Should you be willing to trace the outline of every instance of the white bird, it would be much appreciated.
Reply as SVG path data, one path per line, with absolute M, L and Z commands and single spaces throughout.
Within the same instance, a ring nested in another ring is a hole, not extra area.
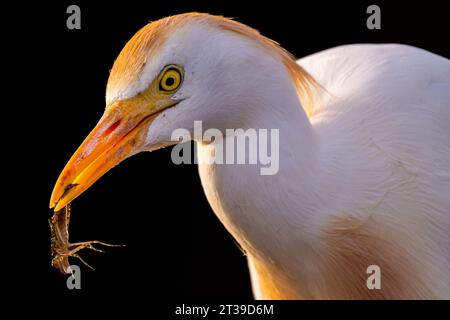
M 279 129 L 279 172 L 274 175 L 260 175 L 260 165 L 207 164 L 214 154 L 214 145 L 197 139 L 200 176 L 205 193 L 216 215 L 247 254 L 254 295 L 257 299 L 405 299 L 450 298 L 450 60 L 424 50 L 399 44 L 370 45 L 347 45 L 323 51 L 296 61 L 278 45 L 247 26 L 225 18 L 206 14 L 190 13 L 168 17 L 149 24 L 140 30 L 126 45 L 115 62 L 107 84 L 105 114 L 60 174 L 49 205 L 59 211 L 114 166 L 131 155 L 175 144 L 171 139 L 172 132 L 180 127 L 193 131 L 194 121 L 201 120 L 204 129 L 216 128 L 222 131 L 228 128 Z M 367 269 L 373 264 L 379 267 L 381 288 L 369 289 Z

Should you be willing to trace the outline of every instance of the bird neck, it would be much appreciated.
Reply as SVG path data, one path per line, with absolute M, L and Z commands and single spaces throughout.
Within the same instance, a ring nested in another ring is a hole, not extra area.
M 291 252 L 288 247 L 298 250 L 309 245 L 310 221 L 313 217 L 317 200 L 315 196 L 314 174 L 318 147 L 313 128 L 299 100 L 297 93 L 292 85 L 291 79 L 287 75 L 281 77 L 261 91 L 255 110 L 251 118 L 241 122 L 241 129 L 272 130 L 279 130 L 279 142 L 276 146 L 279 157 L 278 171 L 272 175 L 261 175 L 262 164 L 223 164 L 211 163 L 211 159 L 216 154 L 215 145 L 197 142 L 200 177 L 207 197 L 215 213 L 227 229 L 247 252 L 253 256 L 268 256 L 274 261 L 286 261 L 281 255 Z M 231 139 L 226 136 L 224 140 Z

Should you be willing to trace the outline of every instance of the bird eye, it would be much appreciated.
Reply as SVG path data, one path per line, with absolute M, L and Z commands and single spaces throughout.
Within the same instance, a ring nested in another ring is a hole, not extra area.
M 163 70 L 162 75 L 160 79 L 159 85 L 159 89 L 167 93 L 170 93 L 176 90 L 180 85 L 182 81 L 182 75 L 181 71 L 178 67 L 174 66 L 168 66 Z

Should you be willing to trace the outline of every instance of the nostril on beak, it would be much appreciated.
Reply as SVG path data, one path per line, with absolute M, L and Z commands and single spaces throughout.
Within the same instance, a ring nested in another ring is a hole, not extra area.
M 119 125 L 121 121 L 120 119 L 115 122 L 103 132 L 102 137 L 105 137 L 111 134 Z

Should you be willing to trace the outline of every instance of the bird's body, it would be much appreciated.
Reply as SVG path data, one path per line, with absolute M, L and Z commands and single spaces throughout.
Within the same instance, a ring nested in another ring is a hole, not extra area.
M 260 175 L 260 165 L 213 164 L 215 145 L 197 139 L 200 176 L 205 193 L 215 213 L 248 255 L 253 290 L 256 298 L 283 299 L 450 298 L 450 61 L 421 49 L 400 45 L 350 45 L 327 50 L 299 60 L 300 67 L 284 51 L 252 29 L 227 19 L 201 14 L 186 14 L 163 19 L 142 29 L 126 46 L 114 65 L 108 85 L 106 114 L 69 163 L 58 181 L 51 202 L 58 209 L 71 201 L 110 168 L 131 154 L 172 144 L 171 133 L 179 127 L 192 131 L 194 120 L 202 120 L 204 128 L 216 128 L 220 131 L 230 128 L 279 129 L 279 171 L 273 175 Z M 381 289 L 368 289 L 367 284 L 367 268 L 372 265 L 379 266 L 381 273 Z M 165 79 L 168 70 L 184 78 L 173 91 L 164 89 L 160 79 Z M 159 90 L 154 81 L 160 81 Z
M 353 45 L 330 49 L 298 61 L 328 92 L 319 91 L 311 121 L 309 147 L 305 148 L 304 131 L 295 112 L 303 112 L 300 107 L 284 119 L 292 119 L 298 131 L 288 135 L 281 134 L 281 158 L 280 171 L 274 178 L 251 173 L 251 168 L 231 165 L 200 165 L 200 175 L 209 200 L 221 220 L 248 253 L 255 295 L 261 298 L 450 298 L 450 61 L 420 49 L 399 45 Z M 382 290 L 368 290 L 366 285 L 368 265 L 379 265 L 382 273 Z M 310 157 L 305 165 L 295 160 Z

